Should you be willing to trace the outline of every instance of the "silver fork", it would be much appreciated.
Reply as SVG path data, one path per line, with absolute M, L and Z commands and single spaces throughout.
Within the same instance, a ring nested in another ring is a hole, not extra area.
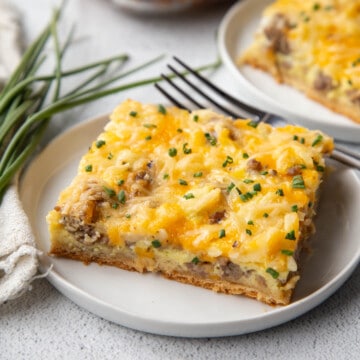
M 183 69 L 179 70 L 175 69 L 171 64 L 167 66 L 175 75 L 175 77 L 199 96 L 206 100 L 225 114 L 235 118 L 249 118 L 256 122 L 265 122 L 275 126 L 282 126 L 286 124 L 290 124 L 290 122 L 278 116 L 253 107 L 244 103 L 217 86 L 177 57 L 172 57 L 176 62 Z M 190 95 L 189 91 L 180 86 L 168 75 L 161 74 L 161 76 L 177 93 L 176 97 L 172 95 L 156 82 L 155 86 L 166 98 L 176 106 L 190 111 L 189 107 L 178 100 L 178 94 L 180 94 L 199 109 L 209 108 Z M 360 170 L 360 154 L 336 143 L 331 158 L 356 169 Z M 228 104 L 226 105 L 204 91 L 193 81 L 188 78 L 190 73 L 194 78 L 215 94 Z M 185 69 L 188 75 L 184 75 L 183 70 Z M 236 110 L 232 110 L 235 105 Z

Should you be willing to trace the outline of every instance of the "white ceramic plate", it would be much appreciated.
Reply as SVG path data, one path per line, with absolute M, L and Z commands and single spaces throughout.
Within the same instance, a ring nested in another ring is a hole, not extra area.
M 67 131 L 52 142 L 30 165 L 22 178 L 20 186 L 20 194 L 25 210 L 28 215 L 34 230 L 38 247 L 45 253 L 40 262 L 43 270 L 54 264 L 47 278 L 57 289 L 76 303 L 94 313 L 113 322 L 132 328 L 159 334 L 188 337 L 210 337 L 242 334 L 267 328 L 290 320 L 302 314 L 320 303 L 341 286 L 354 269 L 360 259 L 360 243 L 358 239 L 360 228 L 358 217 L 360 210 L 360 183 L 354 171 L 334 163 L 334 171 L 324 182 L 323 195 L 316 223 L 318 230 L 312 241 L 314 249 L 313 255 L 307 258 L 302 276 L 295 294 L 293 303 L 285 307 L 271 307 L 246 297 L 220 294 L 207 290 L 165 279 L 158 275 L 129 272 L 112 267 L 93 265 L 86 266 L 79 262 L 70 260 L 50 257 L 46 255 L 49 249 L 49 238 L 45 217 L 47 213 L 55 204 L 60 190 L 67 186 L 76 173 L 79 160 L 102 129 L 107 117 L 103 117 L 81 124 Z
M 278 84 L 272 77 L 265 73 L 247 66 L 237 67 L 236 61 L 241 53 L 248 47 L 253 40 L 254 34 L 259 24 L 262 11 L 273 0 L 248 0 L 239 2 L 232 7 L 223 19 L 219 29 L 218 45 L 223 62 L 239 83 L 238 96 L 252 105 L 285 117 L 313 129 L 319 129 L 340 140 L 360 143 L 360 126 L 347 118 L 331 111 L 319 104 L 311 100 L 298 91 L 286 85 Z

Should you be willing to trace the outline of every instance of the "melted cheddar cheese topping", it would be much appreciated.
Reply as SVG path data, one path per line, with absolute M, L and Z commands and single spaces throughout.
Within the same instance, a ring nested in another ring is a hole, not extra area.
M 66 212 L 66 207 L 77 202 L 84 194 L 84 184 L 100 183 L 108 197 L 109 206 L 100 208 L 101 215 L 96 224 L 107 236 L 111 245 L 120 246 L 132 239 L 147 239 L 159 246 L 186 250 L 194 254 L 202 261 L 212 261 L 221 256 L 229 257 L 234 263 L 255 264 L 263 269 L 272 268 L 281 274 L 296 270 L 295 254 L 301 235 L 302 224 L 312 216 L 316 195 L 325 166 L 323 154 L 332 152 L 333 141 L 321 132 L 290 125 L 283 128 L 274 128 L 267 124 L 255 124 L 249 120 L 233 120 L 208 110 L 190 112 L 173 107 L 169 108 L 153 105 L 144 105 L 128 99 L 113 111 L 111 120 L 80 162 L 78 174 L 71 186 L 62 192 L 58 203 Z M 135 250 L 138 255 L 150 253 L 143 251 L 140 241 Z
M 313 82 L 319 70 L 332 78 L 334 87 L 340 88 L 344 91 L 360 87 L 360 29 L 359 25 L 360 19 L 360 0 L 277 0 L 265 9 L 262 22 L 264 29 L 274 17 L 280 14 L 284 15 L 289 23 L 284 34 L 290 42 L 290 55 L 294 72 L 300 72 L 306 69 L 311 69 L 307 75 L 309 83 Z

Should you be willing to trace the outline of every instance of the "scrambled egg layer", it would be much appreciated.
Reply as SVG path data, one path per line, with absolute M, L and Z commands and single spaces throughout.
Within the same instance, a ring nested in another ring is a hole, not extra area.
M 151 240 L 155 247 L 183 249 L 196 255 L 200 261 L 213 261 L 221 256 L 229 257 L 234 263 L 242 264 L 251 263 L 265 269 L 273 269 L 278 273 L 296 271 L 295 254 L 302 235 L 301 231 L 306 217 L 312 214 L 317 192 L 325 166 L 323 154 L 333 151 L 333 141 L 319 131 L 310 131 L 304 128 L 290 125 L 283 128 L 274 128 L 265 123 L 256 124 L 249 120 L 234 120 L 207 110 L 190 112 L 173 107 L 167 108 L 155 105 L 144 105 L 129 99 L 115 109 L 111 116 L 111 120 L 83 158 L 79 166 L 79 172 L 72 185 L 61 194 L 58 204 L 77 201 L 77 197 L 81 197 L 81 191 L 76 191 L 77 184 L 96 180 L 100 182 L 108 195 L 112 205 L 102 210 L 102 217 L 98 220 L 113 246 L 123 246 L 126 240 L 132 237 Z M 145 253 L 139 245 L 135 250 L 138 255 Z

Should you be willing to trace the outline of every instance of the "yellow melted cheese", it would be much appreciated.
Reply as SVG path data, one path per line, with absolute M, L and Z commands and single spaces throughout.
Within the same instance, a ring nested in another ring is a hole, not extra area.
M 291 28 L 287 30 L 286 36 L 290 41 L 292 63 L 294 67 L 294 71 L 306 68 L 312 70 L 308 75 L 311 84 L 319 69 L 334 80 L 335 84 L 345 90 L 360 87 L 360 12 L 360 0 L 278 0 L 265 9 L 263 16 L 263 24 L 278 14 L 283 14 L 290 22 Z
M 318 131 L 310 131 L 301 127 L 291 126 L 277 129 L 263 123 L 254 128 L 250 120 L 233 120 L 208 110 L 200 110 L 192 113 L 172 107 L 164 110 L 155 105 L 145 105 L 129 100 L 121 104 L 111 115 L 111 120 L 80 162 L 78 175 L 70 187 L 62 192 L 58 204 L 64 212 L 81 198 L 87 183 L 97 181 L 106 189 L 112 206 L 101 209 L 103 215 L 98 221 L 108 236 L 111 245 L 120 247 L 130 235 L 152 241 L 156 239 L 162 244 L 184 249 L 195 254 L 203 261 L 212 261 L 220 256 L 226 256 L 236 263 L 255 263 L 264 269 L 271 267 L 280 272 L 291 271 L 293 262 L 292 256 L 284 254 L 283 250 L 296 251 L 300 236 L 300 224 L 309 207 L 313 207 L 325 164 L 322 154 L 331 152 L 333 144 L 331 139 Z M 294 175 L 288 175 L 289 169 L 300 165 L 304 187 L 294 188 Z M 133 191 L 133 186 L 144 177 L 144 172 L 148 174 L 148 187 L 139 194 Z M 254 159 L 261 164 L 261 169 L 250 169 L 249 165 Z M 217 221 L 210 221 L 216 212 L 223 212 L 224 217 Z M 141 246 L 134 250 L 139 254 L 143 253 Z

